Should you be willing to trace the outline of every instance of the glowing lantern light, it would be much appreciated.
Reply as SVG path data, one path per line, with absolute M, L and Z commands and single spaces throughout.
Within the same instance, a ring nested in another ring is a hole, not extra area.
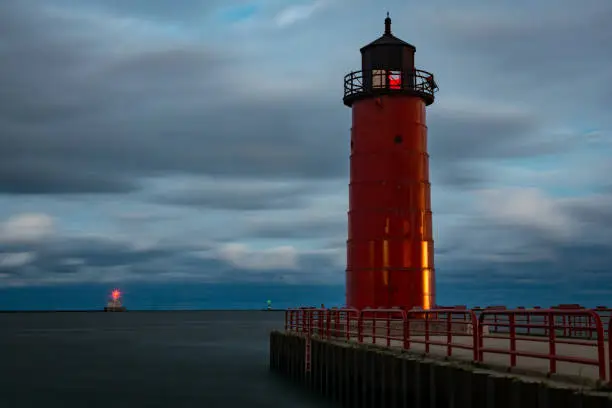
M 401 75 L 399 74 L 390 74 L 388 75 L 389 83 L 389 88 L 392 89 L 401 89 Z
M 120 298 L 121 294 L 121 293 L 118 289 L 114 289 L 111 294 L 112 299 L 116 301 L 117 300 Z
M 113 289 L 111 292 L 109 301 L 108 301 L 107 305 L 104 309 L 105 312 L 123 312 L 127 309 L 122 305 L 121 296 L 121 291 L 118 289 Z

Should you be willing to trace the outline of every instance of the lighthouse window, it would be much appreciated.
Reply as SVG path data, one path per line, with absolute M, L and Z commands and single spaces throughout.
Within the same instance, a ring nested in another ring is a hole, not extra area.
M 397 145 L 398 144 L 402 143 L 403 140 L 401 135 L 396 135 L 394 139 L 394 141 Z
M 397 71 L 390 71 L 388 75 L 389 87 L 391 89 L 400 89 L 401 87 L 401 72 Z
M 372 84 L 373 88 L 382 88 L 386 87 L 386 71 L 384 70 L 373 70 L 372 73 Z

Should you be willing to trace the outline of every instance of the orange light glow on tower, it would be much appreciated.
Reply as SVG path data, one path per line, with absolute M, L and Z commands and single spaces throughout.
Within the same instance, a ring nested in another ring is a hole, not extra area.
M 394 307 L 431 309 L 435 304 L 435 273 L 433 253 L 432 221 L 427 143 L 426 106 L 433 104 L 437 87 L 431 73 L 415 69 L 414 61 L 415 47 L 391 35 L 391 20 L 387 14 L 384 35 L 361 49 L 362 69 L 345 76 L 344 104 L 352 108 L 351 142 L 346 283 L 346 306 L 355 308 L 374 307 Z

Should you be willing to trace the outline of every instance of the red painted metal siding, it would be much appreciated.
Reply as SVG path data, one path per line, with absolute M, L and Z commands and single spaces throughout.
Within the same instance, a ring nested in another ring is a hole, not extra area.
M 352 107 L 350 175 L 346 282 L 348 307 L 421 307 L 427 309 L 435 305 L 435 272 L 434 265 L 426 118 L 424 101 L 417 97 L 400 95 L 367 98 L 356 101 Z

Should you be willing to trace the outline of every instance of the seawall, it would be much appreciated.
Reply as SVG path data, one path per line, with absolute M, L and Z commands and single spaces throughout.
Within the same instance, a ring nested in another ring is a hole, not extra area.
M 308 346 L 307 337 L 292 333 L 272 332 L 270 338 L 270 369 L 346 407 L 355 408 L 394 408 L 399 407 L 422 408 L 583 408 L 612 408 L 612 401 L 609 393 L 592 391 L 542 380 L 496 372 L 457 362 L 433 360 L 418 355 L 375 346 L 310 338 Z

